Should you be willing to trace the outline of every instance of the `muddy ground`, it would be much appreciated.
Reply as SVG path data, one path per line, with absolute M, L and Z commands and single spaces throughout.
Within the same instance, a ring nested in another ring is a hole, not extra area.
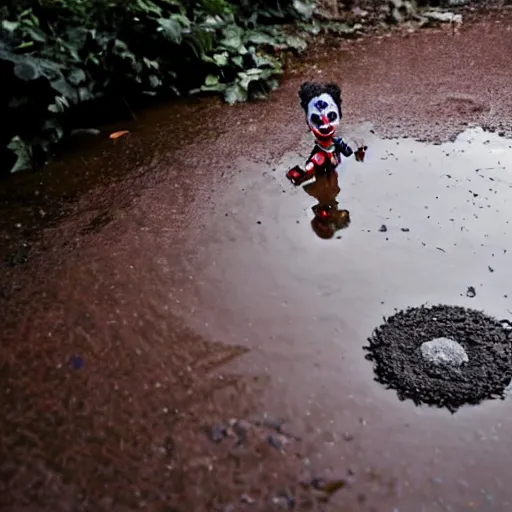
M 129 129 L 133 132 L 114 143 L 106 137 L 60 160 L 39 176 L 19 176 L 2 185 L 2 232 L 4 265 L 1 270 L 2 348 L 0 355 L 0 509 L 11 511 L 217 511 L 326 510 L 394 512 L 510 510 L 510 401 L 493 401 L 451 412 L 414 406 L 378 384 L 362 349 L 373 329 L 396 310 L 431 302 L 469 306 L 501 318 L 512 316 L 509 207 L 512 191 L 510 61 L 512 46 L 512 14 L 505 10 L 454 31 L 450 28 L 331 44 L 294 66 L 270 102 L 227 107 L 215 99 L 193 99 L 144 113 Z M 310 228 L 314 199 L 285 180 L 284 171 L 307 157 L 311 144 L 297 100 L 296 89 L 304 79 L 336 79 L 344 88 L 344 137 L 365 141 L 370 148 L 365 164 L 347 161 L 340 178 L 340 204 L 351 211 L 352 225 L 331 240 L 320 240 Z M 33 225 L 39 228 L 40 239 L 33 241 Z

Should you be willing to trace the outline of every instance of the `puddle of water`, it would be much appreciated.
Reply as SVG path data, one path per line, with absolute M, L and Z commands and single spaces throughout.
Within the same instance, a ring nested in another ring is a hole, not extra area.
M 377 463 L 382 469 L 393 467 L 392 474 L 411 482 L 414 490 L 403 491 L 403 504 L 417 507 L 423 491 L 416 487 L 422 479 L 437 477 L 454 484 L 461 473 L 480 490 L 459 488 L 461 502 L 487 488 L 501 493 L 503 503 L 512 496 L 501 488 L 498 471 L 509 467 L 508 458 L 498 447 L 512 439 L 505 426 L 512 407 L 510 402 L 493 401 L 475 408 L 464 408 L 455 415 L 398 401 L 393 391 L 386 391 L 373 381 L 372 365 L 364 359 L 363 346 L 372 330 L 397 309 L 429 303 L 444 303 L 480 309 L 499 318 L 512 316 L 511 226 L 512 172 L 511 142 L 477 128 L 462 133 L 453 143 L 432 146 L 406 139 L 380 140 L 365 126 L 355 132 L 370 146 L 365 164 L 347 161 L 340 177 L 340 207 L 350 209 L 352 224 L 337 234 L 341 237 L 322 241 L 310 228 L 315 200 L 300 187 L 294 189 L 285 178 L 286 170 L 305 159 L 310 149 L 310 139 L 303 140 L 297 152 L 285 155 L 275 169 L 240 161 L 245 171 L 217 202 L 217 209 L 209 218 L 194 257 L 195 279 L 201 283 L 187 299 L 190 323 L 203 334 L 245 345 L 254 351 L 236 366 L 247 373 L 265 371 L 273 377 L 267 405 L 286 412 L 307 432 L 355 432 L 359 439 L 357 447 L 344 447 L 345 457 L 360 466 Z M 341 465 L 338 451 L 335 456 L 322 455 L 335 466 Z M 471 299 L 466 294 L 469 285 L 474 287 L 477 295 Z M 485 474 L 482 468 L 492 465 L 493 472 Z M 405 450 L 406 441 L 419 447 Z
M 162 391 L 154 401 L 167 399 L 164 376 L 171 375 L 174 392 L 187 394 L 189 365 L 194 377 L 202 383 L 201 359 L 209 360 L 209 355 L 191 356 L 189 351 L 215 340 L 250 349 L 250 353 L 230 363 L 222 373 L 237 372 L 250 380 L 254 376 L 262 412 L 288 419 L 306 441 L 318 467 L 330 469 L 336 478 L 350 468 L 357 476 L 354 495 L 378 492 L 366 505 L 418 511 L 446 510 L 446 502 L 455 510 L 465 510 L 471 500 L 483 510 L 507 509 L 512 494 L 499 478 L 510 469 L 509 456 L 501 447 L 512 440 L 507 424 L 512 402 L 491 401 L 475 408 L 464 408 L 453 416 L 445 411 L 415 407 L 373 381 L 373 371 L 361 347 L 384 316 L 404 307 L 430 303 L 458 304 L 484 310 L 498 317 L 509 317 L 511 280 L 509 208 L 512 185 L 510 142 L 475 128 L 460 135 L 456 142 L 433 146 L 406 139 L 381 140 L 371 134 L 369 125 L 344 131 L 370 146 L 364 165 L 349 159 L 340 173 L 338 205 L 351 211 L 351 225 L 329 240 L 320 239 L 311 229 L 312 208 L 318 201 L 300 187 L 294 188 L 284 176 L 289 168 L 304 161 L 311 149 L 309 137 L 302 140 L 297 149 L 284 155 L 276 165 L 239 160 L 239 172 L 214 186 L 214 201 L 198 201 L 197 189 L 188 184 L 176 194 L 172 180 L 144 190 L 127 211 L 110 222 L 102 217 L 77 239 L 81 250 L 41 258 L 43 299 L 26 308 L 31 322 L 20 323 L 10 334 L 11 341 L 21 332 L 37 355 L 27 367 L 38 366 L 42 350 L 49 361 L 72 350 L 85 359 L 85 368 L 105 387 L 120 375 L 134 402 L 122 402 L 125 415 L 138 415 L 131 403 L 150 408 L 144 389 L 149 375 L 158 376 Z M 72 217 L 53 238 L 75 237 L 84 219 Z M 54 395 L 53 381 L 48 378 L 40 396 Z M 180 336 L 182 319 L 195 336 Z M 55 351 L 48 339 L 68 340 Z M 202 187 L 212 195 L 211 183 L 200 182 Z M 475 287 L 475 298 L 466 295 L 469 286 Z M 26 293 L 33 293 L 34 283 L 28 283 Z M 217 357 L 224 362 L 228 348 Z M 139 351 L 148 356 L 142 365 Z M 163 362 L 156 373 L 154 361 Z M 21 359 L 25 345 L 16 351 Z

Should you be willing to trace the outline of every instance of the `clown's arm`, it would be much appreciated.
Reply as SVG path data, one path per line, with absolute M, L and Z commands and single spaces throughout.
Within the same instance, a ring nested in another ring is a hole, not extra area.
M 324 165 L 325 159 L 324 155 L 322 153 L 318 152 L 307 162 L 304 170 L 297 166 L 293 168 L 287 172 L 287 178 L 295 185 L 299 185 L 313 178 L 315 174 L 315 170 L 322 167 Z
M 344 142 L 342 138 L 339 138 L 335 139 L 335 142 L 338 147 L 341 154 L 347 158 L 349 158 L 354 152 L 350 146 L 345 142 Z
M 346 143 L 344 142 L 342 138 L 338 138 L 336 142 L 342 155 L 349 158 L 353 153 L 357 162 L 363 162 L 367 148 L 367 146 L 362 146 L 358 147 L 356 151 L 353 151 L 351 147 Z

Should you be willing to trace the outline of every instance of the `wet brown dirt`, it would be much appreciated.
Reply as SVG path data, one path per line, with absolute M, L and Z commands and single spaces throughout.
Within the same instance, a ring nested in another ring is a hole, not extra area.
M 376 383 L 362 348 L 372 330 L 396 308 L 439 302 L 480 308 L 499 317 L 510 315 L 509 196 L 512 192 L 510 141 L 478 130 L 465 132 L 456 142 L 433 146 L 406 139 L 384 140 L 378 136 L 407 136 L 435 140 L 451 138 L 469 122 L 508 132 L 512 106 L 509 88 L 512 17 L 505 15 L 463 28 L 459 35 L 443 30 L 343 44 L 335 68 L 323 57 L 295 69 L 269 103 L 227 107 L 212 99 L 193 100 L 144 114 L 130 135 L 113 144 L 106 138 L 95 147 L 56 163 L 41 175 L 40 194 L 32 202 L 33 178 L 23 176 L 2 185 L 3 235 L 10 252 L 24 237 L 30 245 L 26 263 L 1 269 L 2 345 L 0 364 L 0 415 L 3 419 L 0 452 L 0 507 L 6 510 L 210 510 L 278 510 L 284 505 L 275 496 L 301 488 L 299 481 L 317 476 L 348 481 L 326 507 L 332 510 L 419 511 L 509 510 L 512 495 L 506 483 L 511 470 L 508 454 L 510 402 L 490 402 L 452 415 L 399 402 Z M 344 88 L 345 137 L 365 139 L 370 148 L 365 165 L 348 162 L 340 180 L 342 205 L 352 212 L 352 225 L 330 242 L 315 237 L 309 225 L 314 200 L 300 188 L 294 190 L 283 176 L 288 167 L 302 162 L 311 149 L 295 92 L 301 80 L 312 78 L 338 79 Z M 283 418 L 301 441 L 291 435 L 288 449 L 278 451 L 268 440 L 271 431 L 247 425 L 248 440 L 242 448 L 209 439 L 202 428 L 227 424 L 230 418 L 261 419 L 266 415 Z M 33 243 L 29 225 L 39 214 L 41 237 Z M 319 510 L 318 500 L 311 498 L 298 510 Z M 467 286 L 475 286 L 476 297 L 466 297 Z M 79 357 L 84 367 L 73 366 L 72 357 Z

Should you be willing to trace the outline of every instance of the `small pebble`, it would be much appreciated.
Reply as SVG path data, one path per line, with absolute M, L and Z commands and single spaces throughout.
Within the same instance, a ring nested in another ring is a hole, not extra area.
M 387 232 L 387 226 L 383 224 L 379 229 L 379 232 Z
M 240 497 L 240 501 L 243 503 L 251 504 L 255 502 L 255 500 L 248 495 L 247 494 L 244 494 Z
M 270 435 L 267 437 L 267 441 L 270 445 L 278 450 L 280 450 L 282 446 L 282 443 L 272 435 Z
M 221 441 L 227 437 L 227 433 L 226 429 L 222 427 L 217 425 L 213 425 L 211 428 L 209 436 L 212 441 L 216 443 L 220 442 Z
M 241 423 L 237 421 L 232 426 L 232 428 L 234 432 L 237 436 L 237 443 L 240 444 L 245 443 L 247 440 L 247 428 Z
M 473 286 L 469 286 L 466 293 L 467 297 L 472 298 L 474 298 L 476 296 L 476 292 L 474 287 Z

